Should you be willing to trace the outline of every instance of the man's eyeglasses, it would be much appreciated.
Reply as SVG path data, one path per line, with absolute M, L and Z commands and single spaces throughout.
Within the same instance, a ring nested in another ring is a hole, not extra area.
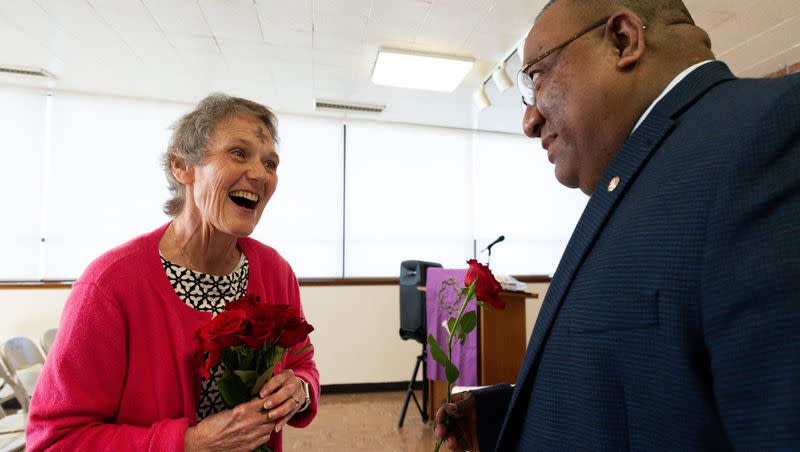
M 574 35 L 560 44 L 548 50 L 529 62 L 525 63 L 518 73 L 517 78 L 517 85 L 522 96 L 522 101 L 524 105 L 532 107 L 535 106 L 536 98 L 535 88 L 539 73 L 529 74 L 527 72 L 534 64 L 538 63 L 557 51 L 562 49 L 585 34 L 606 23 L 610 17 L 606 17 Z

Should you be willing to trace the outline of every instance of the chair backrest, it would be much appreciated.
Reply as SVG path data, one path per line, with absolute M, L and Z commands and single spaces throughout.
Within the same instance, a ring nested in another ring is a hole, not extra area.
M 44 362 L 44 357 L 38 349 L 33 341 L 25 337 L 15 337 L 5 342 L 2 347 L 2 354 L 9 371 L 23 389 L 28 399 L 33 393 L 34 389 L 42 370 Z
M 9 339 L 2 345 L 2 355 L 11 372 L 15 373 L 21 370 L 40 364 L 44 364 L 44 358 L 41 353 L 37 348 L 34 342 L 30 338 L 20 336 Z
M 56 337 L 57 332 L 57 328 L 52 328 L 45 331 L 42 335 L 40 340 L 42 348 L 45 354 L 48 354 L 51 347 Z
M 0 359 L 0 379 L 4 381 L 6 387 L 10 387 L 12 389 L 14 396 L 19 402 L 22 407 L 23 412 L 27 413 L 29 405 L 29 395 L 10 372 L 8 370 L 5 364 Z

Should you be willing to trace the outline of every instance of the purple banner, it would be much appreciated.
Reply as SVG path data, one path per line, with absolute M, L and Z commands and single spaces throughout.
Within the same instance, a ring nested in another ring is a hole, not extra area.
M 464 288 L 463 281 L 467 269 L 454 269 L 428 268 L 427 273 L 426 295 L 427 317 L 427 332 L 433 336 L 447 354 L 447 322 L 450 317 L 456 317 L 463 301 L 463 297 L 458 296 L 460 291 Z M 467 337 L 465 344 L 461 345 L 459 339 L 454 339 L 452 362 L 460 370 L 460 377 L 456 380 L 455 385 L 464 386 L 476 386 L 478 381 L 477 368 L 477 331 L 473 330 Z M 429 351 L 427 358 L 427 379 L 446 381 L 445 372 L 443 366 L 434 360 Z M 476 310 L 474 298 L 466 307 L 465 312 Z

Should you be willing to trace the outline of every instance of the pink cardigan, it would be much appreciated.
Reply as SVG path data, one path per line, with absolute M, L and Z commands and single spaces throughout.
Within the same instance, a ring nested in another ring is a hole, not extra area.
M 160 262 L 157 244 L 168 225 L 134 239 L 106 253 L 92 263 L 74 285 L 64 310 L 57 338 L 49 354 L 32 399 L 27 430 L 27 451 L 46 450 L 181 451 L 184 447 L 184 435 L 188 427 L 196 424 L 196 412 L 201 382 L 198 370 L 202 357 L 192 334 L 212 317 L 210 313 L 197 311 L 183 303 L 175 293 Z M 298 283 L 289 265 L 275 250 L 252 239 L 242 237 L 237 244 L 249 260 L 248 294 L 259 295 L 269 302 L 287 303 L 301 308 Z M 296 427 L 307 426 L 315 416 L 320 393 L 318 373 L 313 360 L 313 348 L 302 354 L 287 353 L 275 372 L 290 368 L 310 385 L 313 401 L 307 410 L 295 416 L 289 424 Z M 269 445 L 280 452 L 282 432 L 272 436 Z

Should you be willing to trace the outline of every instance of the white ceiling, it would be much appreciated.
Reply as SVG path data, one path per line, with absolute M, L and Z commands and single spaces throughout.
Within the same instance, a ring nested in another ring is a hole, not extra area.
M 57 89 L 194 103 L 213 90 L 256 99 L 281 112 L 312 114 L 314 98 L 387 105 L 383 114 L 365 116 L 380 120 L 513 132 L 519 132 L 521 108 L 514 89 L 501 94 L 490 82 L 487 91 L 494 106 L 479 112 L 472 102 L 472 94 L 490 71 L 523 39 L 545 0 L 0 0 L 0 64 L 43 68 L 57 76 L 48 83 L 23 76 L 1 75 L 0 83 L 48 86 Z M 709 30 L 717 57 L 727 62 L 738 76 L 761 76 L 800 60 L 800 0 L 685 0 L 699 25 Z M 477 64 L 454 93 L 439 93 L 375 86 L 369 79 L 380 46 L 473 57 Z M 513 77 L 520 64 L 515 56 L 507 66 Z

